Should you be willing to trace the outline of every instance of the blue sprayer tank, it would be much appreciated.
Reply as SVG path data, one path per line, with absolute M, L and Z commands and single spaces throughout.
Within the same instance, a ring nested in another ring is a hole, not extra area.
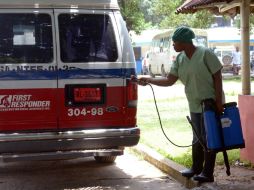
M 214 109 L 210 106 L 206 106 L 203 113 L 204 117 L 204 121 L 206 133 L 207 146 L 208 150 L 218 151 L 239 148 L 244 148 L 245 146 L 242 131 L 239 111 L 237 107 L 236 106 L 236 102 L 232 102 L 224 105 L 224 114 L 218 117 L 215 112 Z

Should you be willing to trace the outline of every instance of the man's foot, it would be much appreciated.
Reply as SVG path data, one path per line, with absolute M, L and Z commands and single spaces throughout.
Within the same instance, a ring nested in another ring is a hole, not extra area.
M 198 175 L 193 177 L 194 180 L 197 181 L 202 182 L 200 183 L 205 182 L 214 182 L 214 177 L 212 176 L 208 176 L 203 173 L 202 173 Z
M 196 172 L 192 169 L 186 169 L 181 171 L 180 171 L 182 175 L 182 176 L 190 178 L 194 176 L 194 175 L 198 173 L 194 173 Z

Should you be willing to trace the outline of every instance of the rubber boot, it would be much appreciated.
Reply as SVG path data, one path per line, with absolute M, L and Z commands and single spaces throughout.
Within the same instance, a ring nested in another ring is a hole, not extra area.
M 214 152 L 205 152 L 205 159 L 204 168 L 202 172 L 205 176 L 212 177 L 214 172 L 215 163 L 216 157 L 216 153 Z
M 206 152 L 205 155 L 205 162 L 203 171 L 198 175 L 193 177 L 194 180 L 200 182 L 200 183 L 207 182 L 214 182 L 214 177 L 213 175 L 215 163 L 216 155 L 216 153 L 212 152 Z
M 192 146 L 192 165 L 191 169 L 193 170 L 195 174 L 199 174 L 203 170 L 204 156 L 204 152 L 202 146 L 201 147 L 200 143 L 197 143 Z
M 196 173 L 194 174 L 199 174 L 203 170 L 204 156 L 204 152 L 203 148 L 198 140 L 199 137 L 199 141 L 200 139 L 203 144 L 204 142 L 204 130 L 202 126 L 202 115 L 199 113 L 191 113 L 191 119 L 193 126 L 193 127 L 196 132 L 195 134 L 193 130 L 193 139 L 192 144 L 193 142 L 192 149 L 192 161 L 193 163 L 191 169 Z M 198 138 L 197 136 L 198 134 Z

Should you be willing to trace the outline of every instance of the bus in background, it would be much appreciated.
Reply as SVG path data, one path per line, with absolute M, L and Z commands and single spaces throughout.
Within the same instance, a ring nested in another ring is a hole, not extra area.
M 160 75 L 165 77 L 170 70 L 170 68 L 178 53 L 174 51 L 172 37 L 174 30 L 175 29 L 168 29 L 154 36 L 152 40 L 152 45 L 151 50 L 149 56 L 149 73 L 151 77 L 155 77 L 155 75 Z M 195 32 L 196 38 L 192 40 L 195 45 L 200 46 L 208 47 L 208 43 L 207 32 L 205 29 L 191 29 Z

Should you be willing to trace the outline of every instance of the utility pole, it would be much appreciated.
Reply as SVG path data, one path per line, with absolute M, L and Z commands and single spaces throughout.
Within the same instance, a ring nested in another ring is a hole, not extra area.
M 240 10 L 241 18 L 241 41 L 242 61 L 242 94 L 245 95 L 249 95 L 251 94 L 250 75 L 250 58 L 249 47 L 250 27 L 250 22 L 249 18 L 250 12 L 250 0 L 245 0 L 241 2 Z

